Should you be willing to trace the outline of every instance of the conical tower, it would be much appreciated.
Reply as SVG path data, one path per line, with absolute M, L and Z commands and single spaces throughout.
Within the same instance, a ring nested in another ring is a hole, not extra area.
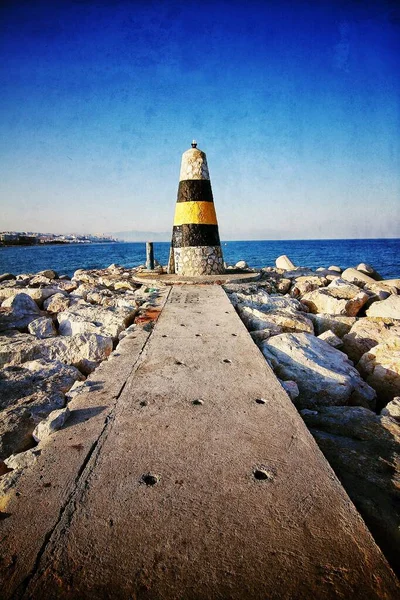
M 224 265 L 214 204 L 207 162 L 206 154 L 197 148 L 197 143 L 193 141 L 192 148 L 183 153 L 182 158 L 178 193 L 174 221 L 168 272 L 186 276 L 196 276 L 220 274 L 224 273 Z

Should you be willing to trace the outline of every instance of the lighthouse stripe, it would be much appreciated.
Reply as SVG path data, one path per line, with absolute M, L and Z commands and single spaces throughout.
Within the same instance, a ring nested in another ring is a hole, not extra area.
M 199 201 L 208 202 L 213 202 L 213 197 L 210 180 L 202 179 L 195 180 L 185 180 L 180 182 L 179 185 L 177 198 L 177 202 Z
M 218 225 L 194 224 L 185 224 L 181 225 L 173 225 L 172 244 L 172 248 L 178 248 L 196 246 L 216 246 L 220 245 L 220 242 L 218 229 Z
M 196 224 L 217 225 L 217 219 L 213 202 L 191 202 L 177 203 L 175 211 L 174 224 L 177 226 L 185 224 Z

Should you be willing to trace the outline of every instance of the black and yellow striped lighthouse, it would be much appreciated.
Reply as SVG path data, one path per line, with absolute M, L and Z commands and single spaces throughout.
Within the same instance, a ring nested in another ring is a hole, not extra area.
M 220 274 L 224 273 L 224 264 L 220 242 L 217 219 L 214 204 L 207 162 L 206 154 L 197 148 L 197 144 L 194 140 L 191 148 L 183 153 L 181 165 L 180 177 L 173 229 L 170 257 L 168 271 L 184 276 L 196 276 Z

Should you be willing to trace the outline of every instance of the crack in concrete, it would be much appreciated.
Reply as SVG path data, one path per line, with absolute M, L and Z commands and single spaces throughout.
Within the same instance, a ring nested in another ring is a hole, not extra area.
M 36 578 L 47 569 L 54 556 L 58 542 L 70 525 L 79 503 L 88 486 L 88 481 L 95 469 L 103 446 L 108 437 L 115 419 L 115 414 L 118 402 L 126 386 L 127 381 L 138 368 L 143 361 L 151 335 L 155 329 L 151 328 L 131 369 L 115 398 L 114 402 L 107 415 L 101 432 L 91 446 L 84 459 L 74 481 L 71 492 L 63 505 L 60 509 L 58 518 L 50 531 L 45 534 L 44 542 L 37 555 L 33 568 L 24 580 L 20 584 L 15 592 L 14 599 L 30 598 L 29 588 Z M 161 305 L 161 312 L 171 292 L 172 286 L 167 292 Z M 43 558 L 44 564 L 40 567 Z

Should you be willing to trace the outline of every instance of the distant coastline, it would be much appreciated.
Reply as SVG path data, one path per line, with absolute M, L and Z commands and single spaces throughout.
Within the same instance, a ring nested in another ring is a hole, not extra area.
M 5 232 L 0 232 L 0 247 L 27 246 L 59 245 L 82 244 L 107 243 L 121 243 L 122 240 L 106 234 L 63 234 L 45 233 L 31 232 L 7 231 Z

